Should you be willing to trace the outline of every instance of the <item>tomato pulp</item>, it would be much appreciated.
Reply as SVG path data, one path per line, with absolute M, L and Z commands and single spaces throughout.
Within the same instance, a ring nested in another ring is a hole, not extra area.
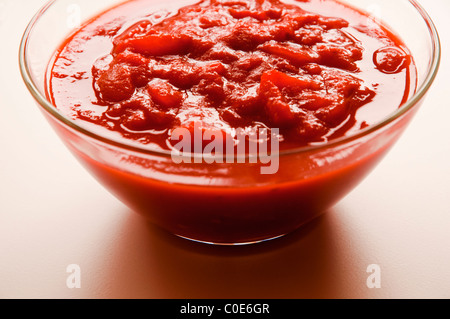
M 415 71 L 413 61 L 406 47 L 393 33 L 361 11 L 333 0 L 290 1 L 264 0 L 206 0 L 167 11 L 153 9 L 151 1 L 137 0 L 124 3 L 100 14 L 83 25 L 62 44 L 50 64 L 48 80 L 48 97 L 60 111 L 101 135 L 122 139 L 156 151 L 173 149 L 173 133 L 178 127 L 192 131 L 196 124 L 203 131 L 219 132 L 220 136 L 236 137 L 236 129 L 250 130 L 261 127 L 279 132 L 275 137 L 284 151 L 327 143 L 337 138 L 350 135 L 378 122 L 393 112 L 408 99 L 415 89 Z M 268 182 L 267 178 L 253 176 L 249 185 L 238 179 L 248 174 L 249 167 L 241 165 L 225 169 L 228 173 L 225 183 L 214 183 L 211 171 L 202 177 L 208 183 L 167 181 L 142 171 L 152 165 L 140 165 L 139 173 L 131 172 L 129 168 L 105 164 L 74 150 L 84 163 L 116 194 L 134 209 L 150 217 L 153 222 L 179 235 L 210 242 L 233 243 L 254 241 L 282 235 L 312 218 L 342 197 L 378 160 L 386 149 L 367 157 L 357 156 L 333 169 L 315 174 L 303 174 L 298 180 L 287 178 L 280 184 Z M 281 160 L 279 175 L 287 176 L 289 169 L 298 170 L 297 166 L 312 167 L 311 158 L 300 158 L 294 165 L 292 160 Z M 197 165 L 198 172 L 209 169 Z M 192 174 L 180 169 L 180 175 Z M 129 157 L 128 162 L 142 162 Z

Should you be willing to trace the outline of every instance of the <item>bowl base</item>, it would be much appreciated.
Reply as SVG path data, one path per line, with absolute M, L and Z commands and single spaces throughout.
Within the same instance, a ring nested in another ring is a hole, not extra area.
M 199 240 L 176 234 L 173 234 L 176 236 L 185 240 L 186 240 L 197 243 L 214 246 L 242 246 L 253 245 L 262 243 L 278 239 L 283 237 L 287 235 L 285 234 L 279 235 L 277 236 L 259 240 L 253 241 L 243 242 L 231 243 L 233 242 L 228 243 L 224 242 L 212 242 Z

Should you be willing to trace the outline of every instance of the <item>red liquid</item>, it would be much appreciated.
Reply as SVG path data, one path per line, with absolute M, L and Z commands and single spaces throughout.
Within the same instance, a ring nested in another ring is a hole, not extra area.
M 309 167 L 314 161 L 307 155 L 281 157 L 280 169 L 276 176 L 269 175 L 264 179 L 260 178 L 259 167 L 251 167 L 247 164 L 231 164 L 227 166 L 212 167 L 206 164 L 196 166 L 197 173 L 184 172 L 184 175 L 192 180 L 192 184 L 177 182 L 184 171 L 175 164 L 166 163 L 143 157 L 125 156 L 127 160 L 122 161 L 123 153 L 113 148 L 101 146 L 92 146 L 90 140 L 50 119 L 64 140 L 72 142 L 66 144 L 90 172 L 110 191 L 132 209 L 146 217 L 151 222 L 174 234 L 204 242 L 224 244 L 239 243 L 249 243 L 277 237 L 291 232 L 321 214 L 340 200 L 356 186 L 382 158 L 399 137 L 413 115 L 413 111 L 395 125 L 401 128 L 391 127 L 370 141 L 357 143 L 350 155 L 346 155 L 352 147 L 329 151 L 329 156 L 343 156 L 329 167 L 320 168 L 309 177 L 300 172 L 302 166 Z M 99 153 L 100 159 L 86 155 L 85 147 L 94 154 Z M 226 171 L 217 175 L 217 168 Z M 382 147 L 372 145 L 382 143 Z M 368 155 L 369 150 L 377 149 Z M 258 179 L 254 183 L 248 181 Z M 164 180 L 158 180 L 162 175 Z M 155 171 L 155 178 L 151 177 Z
M 171 131 L 178 127 L 190 127 L 193 122 L 200 122 L 203 128 L 222 130 L 227 134 L 237 128 L 262 126 L 280 128 L 282 150 L 320 143 L 350 134 L 378 122 L 396 110 L 414 92 L 414 65 L 401 41 L 384 27 L 375 24 L 361 12 L 331 0 L 302 2 L 287 5 L 274 1 L 255 1 L 225 5 L 216 1 L 212 7 L 205 3 L 194 5 L 173 14 L 164 22 L 154 26 L 149 22 L 165 14 L 153 14 L 146 0 L 137 0 L 115 7 L 93 19 L 63 43 L 52 63 L 48 81 L 49 96 L 57 108 L 102 135 L 120 138 L 155 149 L 169 149 Z M 77 134 L 57 126 L 58 131 L 72 142 L 67 144 L 94 175 L 109 189 L 133 209 L 147 216 L 151 221 L 175 234 L 207 242 L 224 243 L 252 242 L 286 234 L 313 218 L 338 201 L 360 181 L 398 138 L 399 133 L 380 132 L 383 146 L 360 143 L 342 147 L 326 154 L 281 155 L 279 171 L 273 176 L 261 176 L 258 165 L 242 164 L 179 166 L 166 157 L 160 160 L 110 149 L 100 144 L 86 147 L 90 142 Z M 213 32 L 197 35 L 203 29 L 215 28 Z

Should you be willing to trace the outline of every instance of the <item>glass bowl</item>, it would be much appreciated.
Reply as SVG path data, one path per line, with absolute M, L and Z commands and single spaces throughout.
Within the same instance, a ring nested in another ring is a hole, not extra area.
M 406 103 L 382 120 L 350 136 L 337 139 L 323 145 L 311 146 L 275 154 L 278 166 L 276 174 L 260 174 L 264 164 L 249 161 L 226 163 L 177 163 L 170 152 L 154 151 L 119 140 L 103 136 L 83 126 L 58 111 L 46 97 L 45 85 L 48 63 L 63 39 L 83 21 L 121 1 L 55 0 L 45 5 L 34 17 L 25 32 L 20 47 L 20 68 L 24 81 L 46 118 L 73 154 L 104 186 L 133 210 L 145 216 L 151 222 L 176 235 L 201 242 L 219 244 L 248 244 L 276 238 L 291 232 L 326 211 L 351 191 L 372 170 L 399 138 L 419 108 L 436 75 L 440 59 L 440 45 L 437 32 L 429 16 L 415 0 L 353 0 L 347 2 L 355 7 L 372 11 L 376 17 L 380 17 L 405 43 L 412 53 L 417 69 L 417 90 Z M 164 6 L 168 4 L 152 0 L 155 5 Z

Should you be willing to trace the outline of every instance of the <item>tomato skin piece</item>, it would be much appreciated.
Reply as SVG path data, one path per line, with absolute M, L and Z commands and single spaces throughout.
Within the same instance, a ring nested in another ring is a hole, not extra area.
M 393 74 L 398 73 L 411 63 L 411 59 L 402 49 L 395 47 L 385 47 L 381 48 L 374 52 L 373 57 L 373 61 L 378 70 L 384 73 L 389 74 Z
M 120 64 L 114 64 L 110 69 L 105 72 L 101 74 L 96 83 L 98 85 L 101 95 L 104 100 L 112 102 L 116 102 L 128 99 L 134 94 L 135 88 L 132 82 L 131 74 L 127 66 Z
M 321 89 L 321 84 L 313 80 L 291 76 L 285 73 L 275 70 L 271 70 L 263 74 L 261 78 L 261 82 L 269 81 L 276 85 L 279 89 L 288 88 L 294 91 L 299 91 L 307 89 L 316 90 Z
M 318 54 L 308 49 L 297 46 L 281 44 L 275 42 L 275 41 L 271 41 L 259 46 L 259 49 L 263 51 L 286 59 L 295 65 L 299 66 L 303 66 L 310 63 L 316 63 L 320 61 L 320 58 Z
M 188 52 L 191 39 L 185 36 L 177 36 L 169 34 L 159 33 L 151 34 L 145 36 L 133 38 L 128 38 L 123 41 L 118 43 L 114 48 L 113 53 L 117 54 L 127 49 L 128 49 L 134 52 L 149 56 L 160 56 L 178 54 L 183 54 Z
M 154 102 L 158 104 L 161 108 L 165 109 L 176 108 L 180 107 L 183 101 L 183 93 L 167 82 L 165 81 L 156 79 L 150 82 L 147 87 L 147 90 Z
M 283 101 L 276 98 L 269 98 L 266 104 L 266 111 L 270 119 L 271 124 L 275 127 L 278 128 L 284 127 L 283 128 L 291 126 L 295 123 L 296 119 L 295 114 L 293 113 L 289 104 Z

